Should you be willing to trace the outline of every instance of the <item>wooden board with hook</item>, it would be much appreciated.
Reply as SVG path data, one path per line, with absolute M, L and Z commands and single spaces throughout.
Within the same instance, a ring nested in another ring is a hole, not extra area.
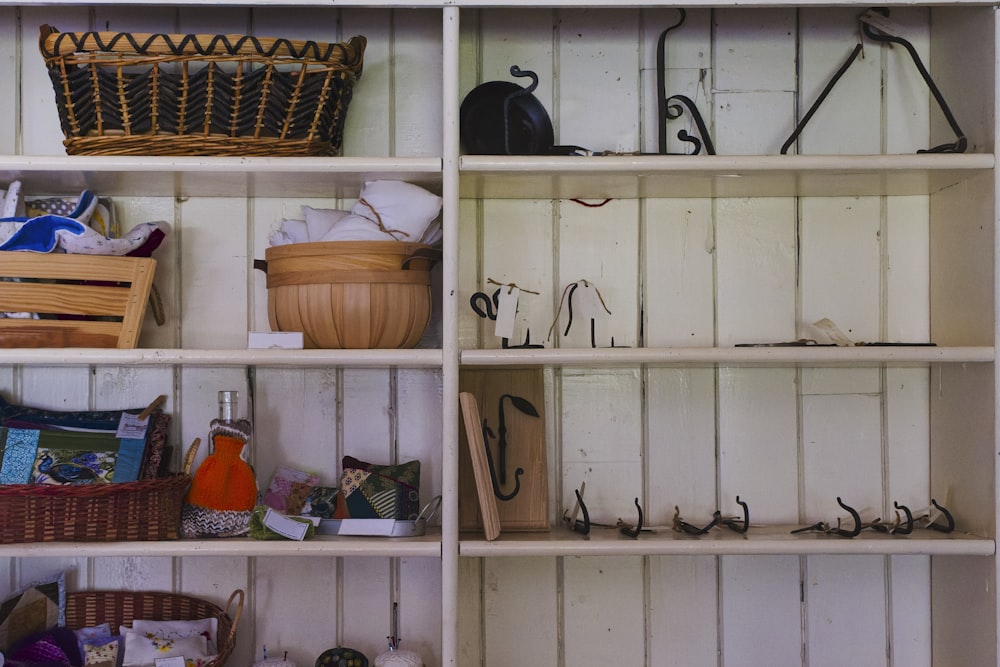
M 504 531 L 545 531 L 550 529 L 548 513 L 548 474 L 546 454 L 546 433 L 544 413 L 544 383 L 541 369 L 465 369 L 460 372 L 460 391 L 472 394 L 479 408 L 481 421 L 477 426 L 483 434 L 489 475 L 500 524 Z M 461 530 L 481 530 L 483 525 L 478 506 L 476 481 L 466 433 L 460 428 L 460 447 L 459 514 Z

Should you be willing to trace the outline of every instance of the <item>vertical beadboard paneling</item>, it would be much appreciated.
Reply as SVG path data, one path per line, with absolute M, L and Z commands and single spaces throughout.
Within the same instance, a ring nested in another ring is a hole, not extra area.
M 0 124 L 0 151 L 4 154 L 15 154 L 21 120 L 19 106 L 21 92 L 18 81 L 21 64 L 22 54 L 19 48 L 18 33 L 20 24 L 17 19 L 17 10 L 13 7 L 2 7 L 0 11 L 0 89 L 11 92 L 0 99 L 0 117 L 6 118 L 9 122 Z M 10 183 L 0 180 L 0 190 L 6 190 Z
M 483 612 L 485 621 L 486 664 L 501 665 L 515 665 L 523 662 L 526 656 L 531 656 L 531 661 L 540 665 L 558 665 L 560 627 L 559 620 L 557 578 L 557 558 L 502 558 L 484 560 Z
M 442 153 L 441 95 L 442 82 L 441 20 L 438 12 L 395 10 L 393 14 L 394 26 L 400 27 L 393 34 L 393 103 L 395 156 L 436 156 Z
M 635 557 L 568 557 L 563 559 L 565 590 L 563 601 L 563 645 L 566 665 L 586 665 L 619 664 L 623 661 L 622 651 L 633 646 L 632 652 L 644 646 L 644 615 L 642 606 L 643 576 L 643 559 Z
M 649 607 L 647 613 L 647 666 L 652 667 L 688 667 L 692 665 L 718 665 L 718 559 L 711 556 L 668 556 L 649 558 Z
M 863 555 L 847 556 L 812 556 L 808 558 L 807 577 L 805 593 L 808 610 L 808 664 L 812 667 L 842 667 L 846 665 L 871 665 L 886 664 L 887 649 L 885 587 L 879 583 L 883 580 L 885 558 Z
M 776 665 L 789 666 L 807 664 L 800 659 L 802 644 L 800 613 L 800 598 L 799 559 L 794 556 L 759 557 L 755 556 L 730 556 L 721 558 L 721 570 L 724 583 L 721 594 L 721 663 L 727 667 L 759 667 L 763 665 Z M 768 600 L 767 613 L 761 613 L 761 600 Z
M 458 644 L 456 652 L 459 665 L 485 665 L 483 653 L 483 639 L 485 635 L 483 624 L 482 585 L 481 587 L 482 571 L 487 559 L 460 558 L 458 562 L 458 591 L 457 636 Z
M 576 8 L 558 13 L 558 80 L 559 88 L 551 115 L 557 118 L 556 143 L 589 147 L 595 150 L 634 151 L 639 149 L 639 62 L 636 51 L 638 28 L 638 11 L 621 8 L 613 10 Z

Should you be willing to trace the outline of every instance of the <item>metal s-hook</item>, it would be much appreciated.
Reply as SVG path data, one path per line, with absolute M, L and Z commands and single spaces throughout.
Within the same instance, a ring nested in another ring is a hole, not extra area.
M 582 495 L 580 490 L 576 489 L 574 490 L 576 497 L 578 506 L 583 515 L 583 521 L 575 519 L 576 512 L 574 509 L 574 514 L 570 525 L 570 529 L 583 535 L 588 535 L 591 527 L 590 519 L 588 510 L 583 500 Z
M 666 99 L 666 119 L 676 119 L 681 117 L 685 108 L 691 114 L 700 135 L 700 139 L 692 136 L 684 130 L 678 131 L 678 138 L 695 146 L 694 151 L 690 154 L 695 155 L 699 153 L 703 142 L 707 154 L 715 155 L 716 151 L 708 130 L 707 126 L 694 101 L 682 94 L 675 94 Z
M 634 539 L 637 539 L 643 527 L 643 512 L 637 496 L 634 501 L 634 502 L 638 512 L 638 523 L 633 527 L 629 526 L 619 519 L 618 526 L 621 533 Z

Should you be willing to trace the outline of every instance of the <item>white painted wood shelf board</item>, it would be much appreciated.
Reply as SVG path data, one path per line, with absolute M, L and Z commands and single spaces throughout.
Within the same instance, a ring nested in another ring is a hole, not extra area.
M 791 364 L 809 367 L 840 366 L 918 366 L 936 363 L 989 363 L 995 359 L 994 348 L 987 346 L 975 347 L 901 346 L 817 347 L 771 347 L 612 348 L 542 349 L 513 349 L 463 350 L 461 357 L 462 364 L 469 366 L 545 365 L 550 366 L 630 366 L 642 364 L 661 365 L 786 366 Z
M 441 553 L 440 529 L 433 529 L 426 536 L 401 538 L 319 536 L 303 541 L 279 540 L 257 540 L 250 538 L 225 538 L 201 540 L 124 541 L 120 542 L 55 542 L 0 545 L 0 557 L 133 557 L 156 556 L 219 556 L 234 557 L 257 556 L 328 556 L 422 557 L 439 558 Z
M 805 555 L 832 554 L 993 556 L 996 544 L 993 539 L 956 532 L 948 534 L 920 528 L 909 536 L 889 535 L 866 531 L 853 538 L 821 534 L 790 535 L 790 531 L 798 526 L 774 526 L 752 526 L 747 535 L 724 529 L 714 530 L 707 536 L 693 536 L 677 533 L 668 528 L 652 533 L 644 533 L 637 539 L 628 538 L 614 528 L 594 527 L 587 537 L 558 526 L 549 533 L 502 533 L 499 539 L 491 542 L 471 534 L 464 534 L 460 546 L 460 556 L 470 557 L 579 556 L 710 555 Z
M 917 155 L 800 156 L 767 155 L 763 156 L 565 156 L 547 157 L 525 156 L 462 156 L 461 161 L 462 179 L 461 196 L 471 198 L 663 198 L 909 195 L 933 194 L 979 175 L 990 173 L 994 165 L 993 154 L 921 154 Z
M 207 197 L 332 197 L 357 198 L 365 181 L 379 179 L 405 180 L 437 192 L 441 189 L 441 159 L 437 157 L 416 158 L 348 157 L 333 158 L 201 157 L 52 156 L 48 157 L 2 156 L 0 160 L 0 184 L 20 180 L 25 191 L 34 195 L 75 193 L 87 188 L 106 196 L 134 195 L 138 191 L 146 196 Z
M 441 349 L 399 350 L 295 350 L 257 349 L 247 350 L 121 349 L 77 348 L 0 348 L 0 364 L 54 366 L 93 365 L 126 366 L 165 366 L 180 365 L 192 367 L 228 367 L 251 366 L 285 367 L 420 368 L 436 368 L 442 365 Z

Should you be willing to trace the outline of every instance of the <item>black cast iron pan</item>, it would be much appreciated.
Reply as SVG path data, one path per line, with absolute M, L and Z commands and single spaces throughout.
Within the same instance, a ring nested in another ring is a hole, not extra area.
M 505 155 L 529 155 L 547 153 L 552 149 L 554 138 L 551 121 L 543 105 L 532 93 L 538 83 L 538 77 L 534 72 L 522 70 L 515 65 L 509 69 L 514 77 L 529 77 L 533 80 L 529 87 L 523 88 L 512 82 L 502 81 L 493 81 L 481 84 L 468 93 L 460 106 L 460 134 L 464 150 L 468 154 Z

